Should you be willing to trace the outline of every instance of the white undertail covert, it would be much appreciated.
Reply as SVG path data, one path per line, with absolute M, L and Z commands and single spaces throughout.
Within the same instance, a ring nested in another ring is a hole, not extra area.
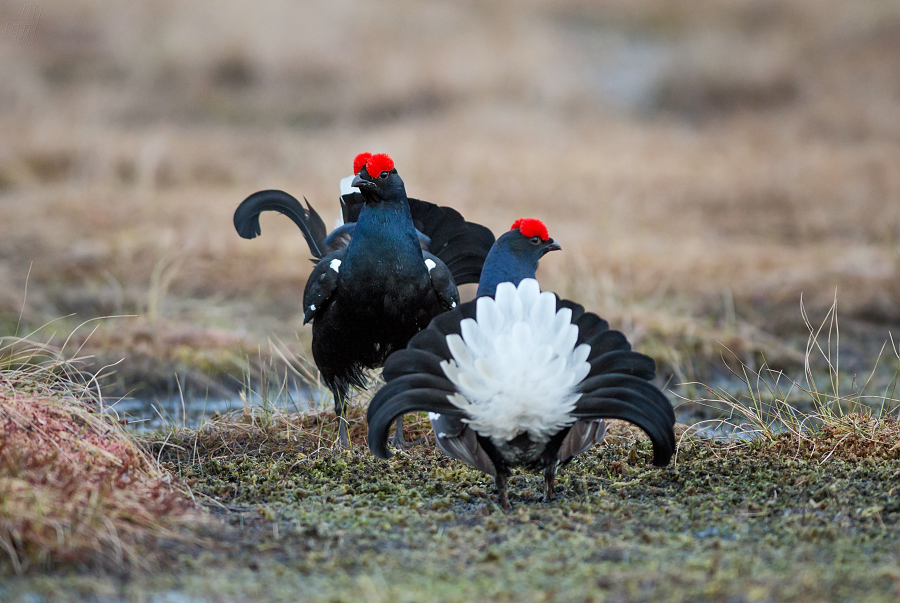
M 587 358 L 591 349 L 586 343 L 575 347 L 579 329 L 571 322 L 572 314 L 566 307 L 556 312 L 556 297 L 550 292 L 541 292 L 537 280 L 525 279 L 517 286 L 509 282 L 498 285 L 494 298 L 482 297 L 477 300 L 476 318 L 461 321 L 461 336 L 452 334 L 445 337 L 453 359 L 440 363 L 443 371 L 459 392 L 448 396 L 451 403 L 465 411 L 470 418 L 464 420 L 481 435 L 490 437 L 498 444 L 508 441 L 523 433 L 528 433 L 533 441 L 544 442 L 577 419 L 570 415 L 581 395 L 574 390 L 591 370 Z

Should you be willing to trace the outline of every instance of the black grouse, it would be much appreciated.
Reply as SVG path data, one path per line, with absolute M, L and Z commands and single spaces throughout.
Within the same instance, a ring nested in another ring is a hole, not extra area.
M 456 210 L 407 198 L 404 185 L 389 155 L 360 154 L 353 163 L 356 174 L 351 185 L 356 189 L 341 196 L 345 223 L 327 235 L 323 221 L 307 202 L 307 208 L 283 191 L 262 191 L 247 198 L 235 211 L 234 224 L 240 235 L 250 239 L 259 234 L 259 213 L 270 209 L 288 215 L 300 228 L 317 262 L 303 292 L 304 324 L 312 320 L 314 361 L 334 396 L 336 413 L 342 418 L 350 386 L 365 387 L 364 369 L 380 367 L 391 352 L 404 348 L 412 336 L 427 325 L 432 318 L 460 303 L 456 285 L 478 281 L 482 265 L 495 237 L 486 227 L 466 222 Z M 340 422 L 340 443 L 349 446 L 345 420 Z M 402 427 L 398 421 L 397 440 L 402 445 Z
M 522 219 L 496 241 L 484 265 L 477 299 L 435 318 L 427 328 L 412 338 L 407 348 L 390 356 L 382 373 L 387 384 L 373 397 L 368 410 L 368 440 L 371 451 L 380 458 L 389 458 L 386 435 L 395 416 L 428 410 L 438 446 L 443 452 L 495 477 L 502 507 L 509 508 L 506 482 L 514 466 L 543 471 L 546 484 L 545 501 L 551 500 L 556 471 L 606 435 L 605 419 L 622 419 L 643 428 L 653 443 L 655 465 L 667 465 L 675 448 L 673 409 L 663 393 L 650 382 L 655 376 L 655 363 L 650 357 L 634 352 L 622 333 L 610 329 L 607 322 L 576 303 L 542 291 L 534 277 L 539 259 L 548 251 L 560 249 L 539 220 Z

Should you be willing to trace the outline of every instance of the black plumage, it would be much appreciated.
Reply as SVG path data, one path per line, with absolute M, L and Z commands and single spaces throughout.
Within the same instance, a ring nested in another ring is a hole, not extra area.
M 446 453 L 495 477 L 502 504 L 507 508 L 506 480 L 514 466 L 543 471 L 547 486 L 546 499 L 550 499 L 557 469 L 606 435 L 603 419 L 619 419 L 633 423 L 646 432 L 653 444 L 655 465 L 668 464 L 675 447 L 673 409 L 663 393 L 650 382 L 655 376 L 655 363 L 650 357 L 633 351 L 622 333 L 610 329 L 607 322 L 575 302 L 555 297 L 556 312 L 565 309 L 572 313 L 569 324 L 577 326 L 577 337 L 572 350 L 585 343 L 589 348 L 581 378 L 570 392 L 581 395 L 568 412 L 569 422 L 547 437 L 535 437 L 524 428 L 514 436 L 498 437 L 473 426 L 479 419 L 449 398 L 463 391 L 444 367 L 458 362 L 451 351 L 449 338 L 463 335 L 463 322 L 467 320 L 485 320 L 498 314 L 485 312 L 484 318 L 477 314 L 478 299 L 435 318 L 427 328 L 411 339 L 406 349 L 396 352 L 387 360 L 383 373 L 386 384 L 374 397 L 368 409 L 369 447 L 375 455 L 385 459 L 390 456 L 386 438 L 391 422 L 402 414 L 420 411 L 429 411 L 439 447 Z M 528 246 L 520 243 L 529 239 L 518 232 L 510 232 L 499 238 L 494 247 L 507 247 L 493 254 L 485 266 L 481 287 L 491 291 L 487 297 L 493 298 L 498 286 L 512 287 L 508 281 L 488 282 L 490 278 L 507 279 L 513 271 L 492 261 L 509 263 L 511 255 L 521 256 L 516 261 L 520 271 L 514 280 L 524 288 L 526 279 L 533 279 L 537 260 L 553 242 L 548 238 Z M 501 374 L 488 356 L 481 369 L 493 380 Z M 524 367 L 523 374 L 540 372 L 543 366 Z M 494 319 L 495 326 L 504 322 Z
M 346 223 L 328 235 L 322 220 L 307 202 L 306 208 L 291 196 L 280 191 L 262 191 L 247 198 L 235 211 L 234 224 L 240 235 L 250 239 L 259 234 L 259 214 L 270 209 L 287 215 L 299 226 L 316 261 L 303 293 L 304 323 L 312 322 L 314 360 L 325 382 L 333 392 L 337 415 L 341 417 L 351 387 L 365 387 L 364 369 L 380 367 L 391 352 L 401 348 L 435 316 L 458 305 L 457 283 L 476 282 L 494 237 L 486 227 L 466 222 L 457 211 L 407 198 L 403 182 L 387 155 L 379 162 L 370 161 L 360 169 L 352 184 L 361 191 L 342 196 L 342 210 Z M 342 420 L 340 432 L 342 445 L 349 445 L 345 424 Z M 378 166 L 374 175 L 368 173 L 373 164 Z

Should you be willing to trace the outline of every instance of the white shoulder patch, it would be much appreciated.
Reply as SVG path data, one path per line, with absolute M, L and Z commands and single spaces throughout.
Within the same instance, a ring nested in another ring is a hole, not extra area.
M 316 308 L 315 304 L 311 304 L 309 307 L 309 310 L 315 312 L 317 308 Z
M 330 262 L 329 267 L 336 272 L 339 272 L 339 269 L 341 264 L 341 260 L 337 259 L 334 259 Z
M 436 267 L 436 263 L 432 260 L 430 258 L 426 258 L 424 263 L 428 269 L 429 273 Z
M 479 434 L 490 437 L 498 444 L 511 440 L 522 433 L 528 433 L 533 440 L 543 442 L 577 419 L 571 414 L 580 395 L 575 389 L 591 370 L 586 360 L 591 348 L 586 344 L 575 347 L 579 330 L 571 321 L 571 310 L 564 308 L 556 312 L 556 297 L 550 292 L 541 292 L 536 279 L 525 279 L 517 287 L 511 283 L 500 283 L 494 299 L 484 297 L 477 299 L 476 319 L 465 319 L 460 324 L 462 336 L 454 334 L 445 337 L 454 360 L 441 362 L 442 369 L 459 392 L 448 396 L 451 403 L 465 411 L 469 418 L 464 420 Z
M 360 192 L 358 188 L 350 186 L 355 176 L 349 176 L 340 180 L 340 191 L 342 196 L 349 194 L 356 193 Z

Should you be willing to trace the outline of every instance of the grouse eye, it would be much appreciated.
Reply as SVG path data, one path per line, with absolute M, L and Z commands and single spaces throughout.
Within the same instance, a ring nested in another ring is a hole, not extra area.
M 532 243 L 536 245 L 541 243 L 542 239 L 538 236 L 532 236 L 530 240 Z
M 379 176 L 379 178 L 384 179 L 386 179 L 389 174 L 389 172 L 387 171 L 383 171 Z

